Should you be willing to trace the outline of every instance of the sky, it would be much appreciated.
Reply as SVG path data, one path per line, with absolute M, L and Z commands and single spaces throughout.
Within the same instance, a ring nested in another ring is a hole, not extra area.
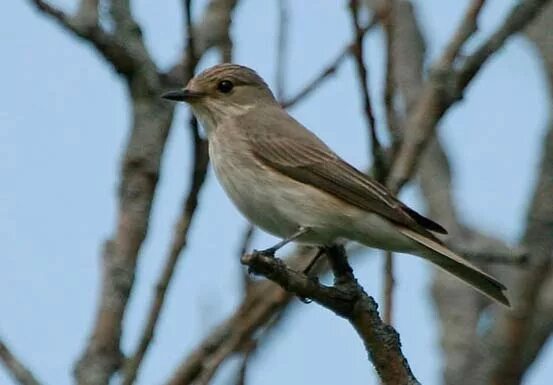
M 26 1 L 9 1 L 0 14 L 0 46 L 3 52 L 0 76 L 0 179 L 7 182 L 0 192 L 0 335 L 45 384 L 70 384 L 72 365 L 84 346 L 93 321 L 98 289 L 101 246 L 114 229 L 119 165 L 130 123 L 124 83 L 88 44 L 78 41 L 30 7 Z M 452 108 L 439 125 L 439 134 L 451 158 L 455 198 L 463 220 L 471 226 L 515 244 L 524 229 L 524 218 L 536 177 L 548 112 L 544 73 L 530 43 L 518 36 L 492 58 L 468 89 L 464 100 Z M 187 247 L 180 260 L 154 340 L 137 384 L 161 384 L 183 358 L 212 328 L 233 312 L 241 297 L 241 268 L 237 254 L 242 229 L 247 223 L 229 201 L 210 171 Z M 362 344 L 349 324 L 321 307 L 296 303 L 269 343 L 259 351 L 249 370 L 250 384 L 313 383 L 378 384 L 377 377 L 368 364 Z M 190 144 L 184 127 L 188 109 L 179 107 L 164 156 L 147 239 L 142 248 L 135 286 L 125 321 L 124 352 L 134 349 L 186 190 L 190 165 Z M 438 345 L 439 327 L 430 297 L 431 266 L 416 258 L 400 255 L 397 260 L 395 324 L 414 373 L 423 384 L 440 384 L 442 364 Z M 361 168 L 369 164 L 367 134 L 351 60 L 317 92 L 290 112 L 351 163 Z M 290 42 L 287 67 L 286 91 L 290 96 L 324 67 L 352 37 L 345 1 L 290 1 Z M 275 81 L 276 1 L 241 0 L 235 13 L 232 31 L 235 62 L 255 68 L 272 86 Z M 182 48 L 180 1 L 135 0 L 132 8 L 144 31 L 145 42 L 161 68 L 168 68 L 178 58 Z M 417 0 L 416 7 L 428 45 L 429 59 L 437 57 L 450 37 L 467 1 Z M 365 44 L 377 122 L 383 122 L 382 93 L 384 52 L 381 31 L 371 32 Z M 369 294 L 381 299 L 382 257 L 367 249 L 354 265 L 355 273 Z M 488 1 L 474 43 L 481 41 L 498 25 L 514 1 Z M 553 375 L 553 347 L 550 342 L 525 378 L 525 385 L 544 385 Z M 237 369 L 238 362 L 232 359 L 217 373 L 215 384 L 225 384 Z M 409 186 L 402 194 L 403 201 L 423 210 L 417 189 Z M 274 238 L 258 232 L 253 246 L 260 248 L 272 244 Z M 216 63 L 218 56 L 210 53 L 201 63 L 202 69 Z M 0 385 L 13 383 L 0 367 Z M 200 15 L 205 0 L 195 2 L 195 14 Z M 56 2 L 71 9 L 72 0 Z

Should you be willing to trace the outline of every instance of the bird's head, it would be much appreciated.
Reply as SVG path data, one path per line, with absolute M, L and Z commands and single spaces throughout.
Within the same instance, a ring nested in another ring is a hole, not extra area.
M 188 103 L 196 116 L 204 126 L 208 133 L 218 125 L 224 119 L 238 116 L 257 106 L 278 104 L 267 84 L 255 71 L 247 67 L 235 64 L 226 63 L 214 66 L 197 75 L 189 81 L 185 88 L 165 93 L 162 97 L 169 100 L 184 102 Z

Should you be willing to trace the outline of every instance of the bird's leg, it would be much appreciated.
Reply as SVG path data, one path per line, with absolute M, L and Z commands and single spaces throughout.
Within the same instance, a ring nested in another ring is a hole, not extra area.
M 255 253 L 257 253 L 268 256 L 274 256 L 275 252 L 284 246 L 300 237 L 311 230 L 307 227 L 300 226 L 296 232 L 287 238 L 279 242 L 273 246 L 269 248 L 262 250 L 254 250 Z
M 317 252 L 313 258 L 311 260 L 307 266 L 303 271 L 303 273 L 308 276 L 315 265 L 319 260 L 321 256 L 325 253 L 326 249 L 325 247 L 319 247 Z
M 326 247 L 319 247 L 316 254 L 315 255 L 311 260 L 307 266 L 303 271 L 304 274 L 309 277 L 316 280 L 316 276 L 311 277 L 310 275 L 311 271 L 315 265 L 320 259 L 320 258 L 326 251 Z M 311 303 L 312 301 L 311 299 L 304 297 L 298 296 L 299 300 L 304 303 L 307 304 Z

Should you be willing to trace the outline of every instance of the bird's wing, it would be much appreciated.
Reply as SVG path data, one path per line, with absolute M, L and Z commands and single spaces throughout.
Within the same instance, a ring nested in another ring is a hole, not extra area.
M 316 187 L 346 202 L 369 212 L 377 213 L 391 221 L 399 224 L 425 235 L 430 235 L 426 230 L 442 233 L 447 233 L 441 226 L 417 213 L 395 198 L 388 189 L 347 163 L 334 153 L 321 141 L 317 137 L 288 115 L 284 113 L 276 117 L 269 116 L 261 122 L 256 121 L 256 129 L 247 129 L 247 136 L 254 154 L 262 163 L 297 181 Z M 247 127 L 249 123 L 247 117 L 239 122 Z

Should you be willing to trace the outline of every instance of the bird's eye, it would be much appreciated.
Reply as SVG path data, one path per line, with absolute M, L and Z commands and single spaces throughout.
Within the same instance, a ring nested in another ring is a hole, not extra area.
M 234 86 L 232 82 L 227 80 L 223 80 L 218 83 L 217 88 L 220 92 L 224 93 L 228 93 L 232 90 Z

